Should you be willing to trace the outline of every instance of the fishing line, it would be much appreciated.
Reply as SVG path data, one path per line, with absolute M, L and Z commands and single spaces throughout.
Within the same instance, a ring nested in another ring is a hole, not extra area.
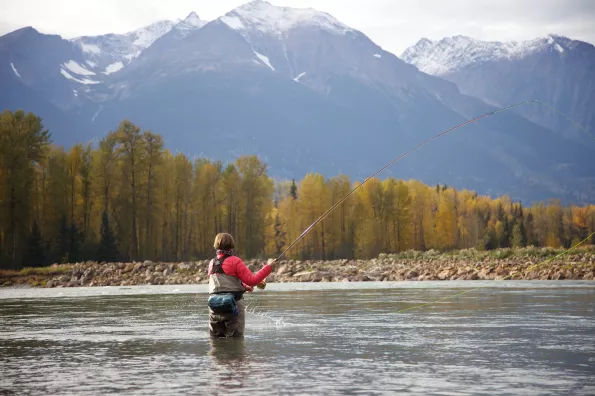
M 580 129 L 586 133 L 592 138 L 595 139 L 595 135 L 594 135 L 589 132 L 583 127 L 578 123 L 570 117 L 565 114 L 556 108 L 550 105 L 539 100 L 535 100 L 536 103 L 539 103 L 551 109 L 557 113 L 561 115 L 567 119 L 572 122 Z
M 274 261 L 279 261 L 281 257 L 307 235 L 311 229 L 312 229 L 331 212 L 351 195 L 368 181 L 384 170 L 413 152 L 431 142 L 453 131 L 492 115 L 511 110 L 518 107 L 533 103 L 540 103 L 554 110 L 558 113 L 570 120 L 593 138 L 595 139 L 595 137 L 585 129 L 569 117 L 554 107 L 546 104 L 538 100 L 529 100 L 489 112 L 464 122 L 441 133 L 419 144 L 403 154 L 399 156 L 367 178 L 360 184 L 354 188 L 326 211 L 308 227 L 303 231 L 301 235 L 284 250 Z

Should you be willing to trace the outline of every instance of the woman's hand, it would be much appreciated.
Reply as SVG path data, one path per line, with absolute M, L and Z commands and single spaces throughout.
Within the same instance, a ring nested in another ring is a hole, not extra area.
M 275 259 L 268 259 L 266 264 L 271 266 L 271 269 L 274 269 L 277 263 L 277 260 Z
M 253 292 L 254 288 L 250 286 L 246 285 L 244 285 L 245 291 L 249 292 Z

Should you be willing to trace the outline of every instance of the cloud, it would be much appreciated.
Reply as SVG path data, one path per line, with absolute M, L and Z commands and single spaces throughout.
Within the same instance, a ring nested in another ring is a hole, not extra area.
M 587 0 L 481 0 L 398 0 L 269 0 L 272 4 L 299 8 L 311 7 L 331 14 L 343 22 L 361 31 L 387 50 L 398 54 L 421 38 L 439 39 L 445 36 L 464 35 L 479 39 L 502 41 L 531 39 L 553 33 L 595 43 L 595 1 Z M 183 18 L 191 11 L 196 11 L 202 19 L 212 20 L 246 2 L 241 0 L 180 0 L 165 2 L 158 0 L 55 0 L 51 2 L 42 2 L 35 0 L 3 0 L 3 13 L 0 16 L 0 34 L 25 26 L 32 26 L 44 33 L 55 33 L 67 38 L 83 35 L 94 35 L 112 32 L 121 33 L 139 28 L 158 20 Z

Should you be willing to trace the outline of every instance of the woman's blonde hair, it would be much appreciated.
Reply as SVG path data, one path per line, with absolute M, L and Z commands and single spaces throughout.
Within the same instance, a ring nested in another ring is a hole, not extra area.
M 235 243 L 233 238 L 230 234 L 224 233 L 220 233 L 216 235 L 214 243 L 214 247 L 215 249 L 224 250 L 231 250 L 235 248 Z

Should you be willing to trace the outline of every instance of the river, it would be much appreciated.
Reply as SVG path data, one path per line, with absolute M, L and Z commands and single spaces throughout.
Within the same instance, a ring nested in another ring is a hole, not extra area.
M 38 289 L 0 289 L 0 394 L 70 395 L 91 394 L 168 395 L 196 394 L 215 395 L 357 395 L 411 394 L 423 395 L 595 395 L 595 281 L 448 281 L 432 282 L 293 283 L 273 284 L 246 296 L 249 308 L 244 339 L 209 339 L 205 285 Z M 443 299 L 476 287 L 473 292 Z M 411 307 L 440 299 L 431 305 Z

